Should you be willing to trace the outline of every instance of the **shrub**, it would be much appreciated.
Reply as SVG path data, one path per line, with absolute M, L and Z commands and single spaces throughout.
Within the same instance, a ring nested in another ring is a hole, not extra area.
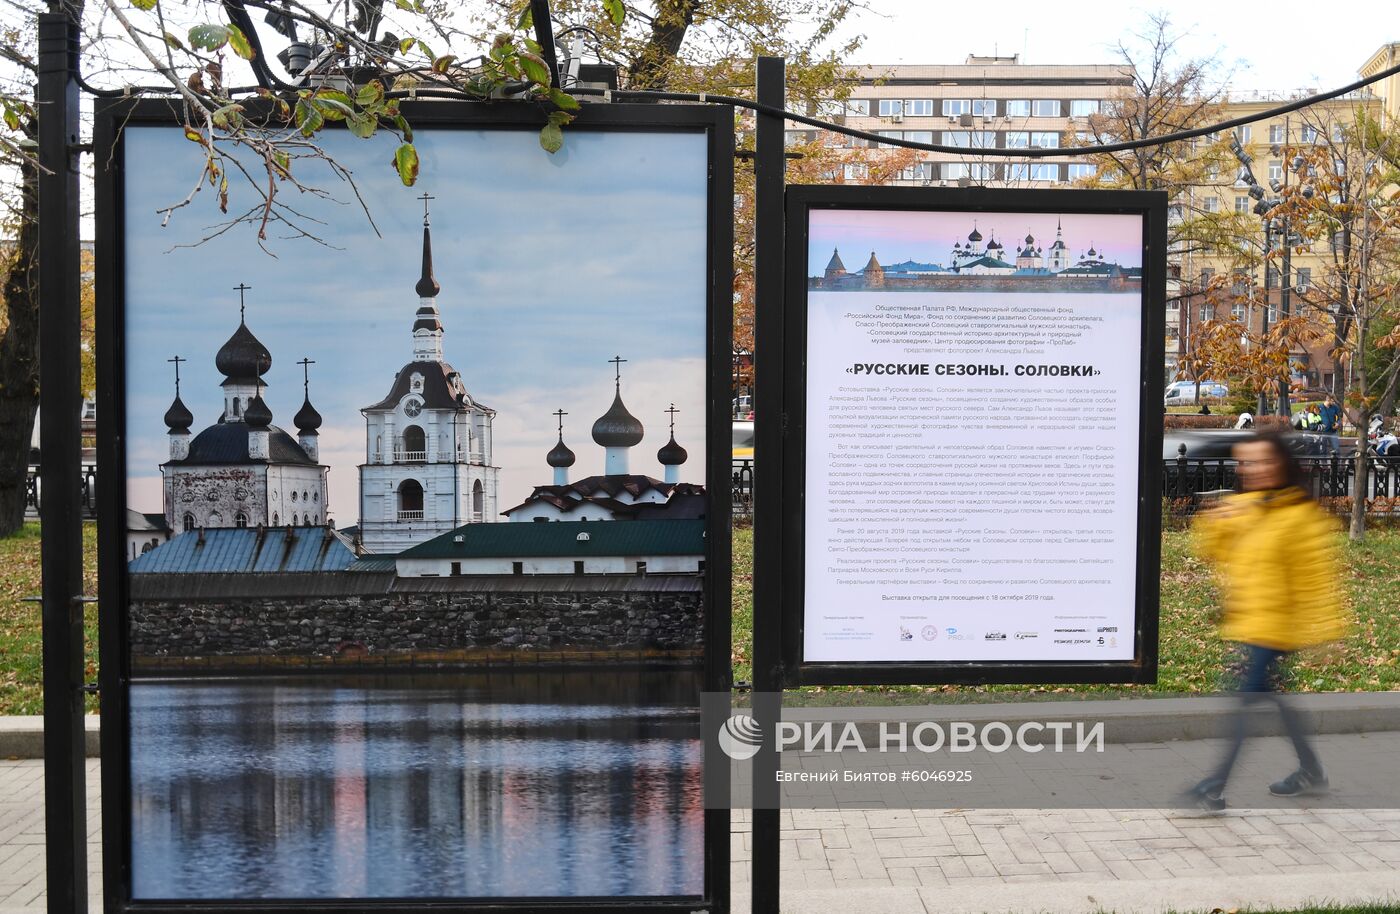
M 1222 429 L 1233 428 L 1237 420 L 1236 416 L 1228 415 L 1166 414 L 1164 418 L 1164 429 Z

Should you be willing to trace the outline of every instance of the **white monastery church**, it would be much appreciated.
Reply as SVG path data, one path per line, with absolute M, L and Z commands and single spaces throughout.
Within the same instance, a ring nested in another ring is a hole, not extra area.
M 398 371 L 386 397 L 361 411 L 366 421 L 366 462 L 360 466 L 360 540 L 366 552 L 397 552 L 465 524 L 499 521 L 497 500 L 498 468 L 492 463 L 492 421 L 496 412 L 472 398 L 459 373 L 443 359 L 444 328 L 435 301 L 441 289 L 434 277 L 427 202 L 433 198 L 424 193 L 422 270 L 415 289 L 420 301 L 412 328 L 412 360 Z

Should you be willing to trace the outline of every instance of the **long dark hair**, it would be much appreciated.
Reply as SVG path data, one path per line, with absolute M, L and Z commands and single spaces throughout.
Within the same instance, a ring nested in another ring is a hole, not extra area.
M 1314 498 L 1308 476 L 1297 456 L 1289 444 L 1292 437 L 1287 431 L 1271 427 L 1256 432 L 1252 437 L 1243 440 L 1237 443 L 1259 442 L 1268 445 L 1273 451 L 1283 469 L 1284 479 L 1283 488 L 1298 488 L 1308 500 Z

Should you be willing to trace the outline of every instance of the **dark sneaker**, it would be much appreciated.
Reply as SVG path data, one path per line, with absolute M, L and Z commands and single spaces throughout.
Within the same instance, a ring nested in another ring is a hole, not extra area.
M 1282 797 L 1306 796 L 1324 794 L 1329 790 L 1329 783 L 1324 773 L 1312 773 L 1299 769 L 1291 774 L 1286 778 L 1270 785 L 1269 790 L 1272 795 Z
M 1213 781 L 1208 780 L 1200 783 L 1186 792 L 1185 797 L 1187 803 L 1204 811 L 1213 812 L 1223 811 L 1227 806 L 1222 794 L 1222 787 Z

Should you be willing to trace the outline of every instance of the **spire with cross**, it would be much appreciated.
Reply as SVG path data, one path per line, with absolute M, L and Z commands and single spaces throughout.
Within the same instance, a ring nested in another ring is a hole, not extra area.
M 547 456 L 547 462 L 554 470 L 554 485 L 561 486 L 568 484 L 568 470 L 575 462 L 576 456 L 562 441 L 562 420 L 568 413 L 559 408 L 552 414 L 558 419 L 558 440 L 555 446 L 549 452 Z
M 679 466 L 686 462 L 688 455 L 687 451 L 675 441 L 675 416 L 679 411 L 672 402 L 665 412 L 669 414 L 670 424 L 670 436 L 668 441 L 657 453 L 657 459 L 665 468 L 664 481 L 671 484 L 679 483 Z
M 616 373 L 615 378 L 615 386 L 620 392 L 620 365 L 628 361 L 627 359 L 624 359 L 619 356 L 617 356 L 607 361 L 614 364 Z
M 234 287 L 234 290 L 239 292 L 240 300 L 240 323 L 245 323 L 245 311 L 246 307 L 245 296 L 246 291 L 250 291 L 252 287 L 241 282 L 238 286 Z
M 189 361 L 177 355 L 166 361 L 174 364 L 175 368 L 175 395 L 178 400 L 180 394 L 180 382 L 179 363 Z
M 304 377 L 304 392 L 309 398 L 309 366 L 317 363 L 313 360 L 310 360 L 307 356 L 295 363 L 303 366 Z
M 671 437 L 674 438 L 675 420 L 675 414 L 680 411 L 675 407 L 674 403 L 671 403 L 669 408 L 664 411 L 670 415 L 670 429 Z
M 434 277 L 429 222 L 429 201 L 436 199 L 425 191 L 418 199 L 423 200 L 424 208 L 422 254 L 422 265 L 420 277 L 415 287 L 416 292 L 420 299 L 434 299 L 440 291 L 440 287 Z M 423 316 L 420 308 L 420 318 Z M 435 313 L 432 320 L 436 320 Z
M 558 430 L 559 438 L 562 442 L 562 418 L 569 414 L 561 408 L 555 411 L 552 415 L 556 416 L 558 421 Z

